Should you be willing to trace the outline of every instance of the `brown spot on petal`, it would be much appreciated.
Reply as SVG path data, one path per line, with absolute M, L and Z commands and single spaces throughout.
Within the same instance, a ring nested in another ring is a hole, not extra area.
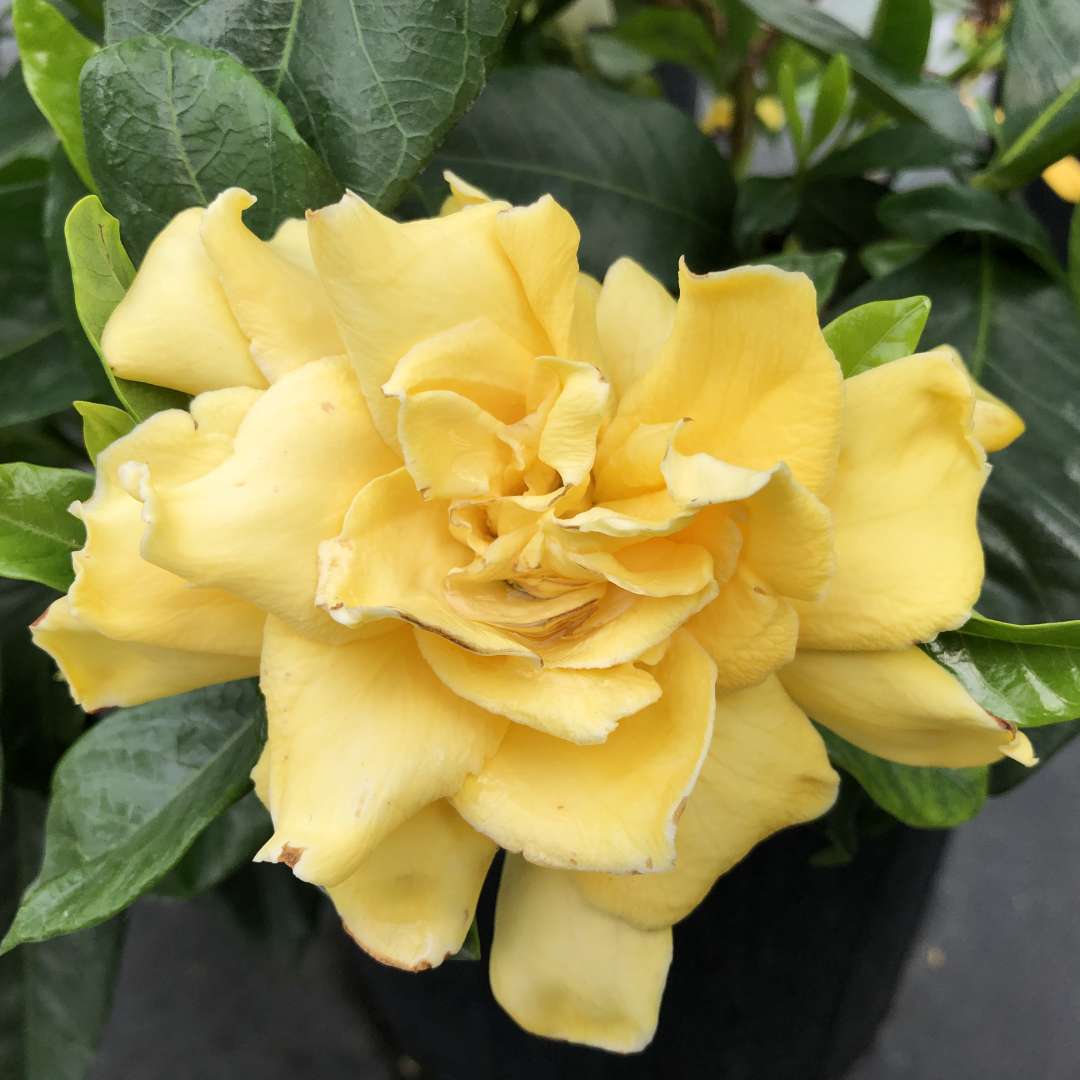
M 329 414 L 335 411 L 335 407 L 332 403 L 327 401 L 323 401 L 320 406 L 323 411 Z
M 683 797 L 673 813 L 672 821 L 677 824 L 680 820 L 686 808 L 688 800 L 688 797 Z
M 285 844 L 282 849 L 277 861 L 285 864 L 291 868 L 295 867 L 296 864 L 304 853 L 305 849 Z
M 1011 734 L 1015 734 L 1016 728 L 1014 724 L 1003 718 L 991 713 L 991 716 L 1001 729 L 1010 733 Z

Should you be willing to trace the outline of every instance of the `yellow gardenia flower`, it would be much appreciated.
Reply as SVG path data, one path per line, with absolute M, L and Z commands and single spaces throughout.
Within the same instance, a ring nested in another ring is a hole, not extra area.
M 808 713 L 865 749 L 899 762 L 956 767 L 1031 755 L 1025 738 L 987 713 L 914 645 L 966 619 L 983 580 L 975 507 L 987 472 L 984 452 L 1018 433 L 1016 415 L 974 387 L 955 354 L 938 348 L 844 381 L 818 326 L 814 288 L 805 276 L 761 266 L 699 276 L 682 267 L 678 303 L 634 261 L 619 259 L 600 283 L 578 271 L 576 224 L 550 196 L 516 209 L 454 179 L 443 217 L 399 225 L 351 194 L 260 242 L 240 220 L 252 198 L 237 189 L 175 218 L 157 238 L 103 334 L 106 357 L 117 373 L 193 392 L 191 410 L 158 413 L 99 454 L 94 497 L 74 508 L 88 528 L 72 587 L 33 628 L 86 709 L 127 705 L 258 672 L 268 708 L 268 742 L 253 777 L 275 827 L 260 857 L 326 889 L 357 944 L 385 963 L 417 971 L 460 949 L 496 849 L 506 849 L 490 963 L 495 997 L 526 1030 L 624 1052 L 651 1040 L 671 954 L 671 927 L 703 898 L 715 880 L 772 831 L 819 816 L 833 801 L 838 781 Z

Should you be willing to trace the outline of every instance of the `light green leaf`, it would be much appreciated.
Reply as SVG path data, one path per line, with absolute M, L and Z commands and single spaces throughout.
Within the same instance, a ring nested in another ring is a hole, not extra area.
M 88 195 L 75 204 L 66 220 L 64 230 L 78 316 L 86 336 L 99 356 L 105 373 L 118 399 L 133 419 L 139 421 L 165 408 L 185 408 L 189 397 L 177 391 L 115 377 L 101 350 L 101 337 L 106 323 L 134 279 L 135 270 L 121 242 L 118 220 L 106 211 L 97 195 Z
M 259 199 L 244 220 L 262 237 L 268 236 L 282 221 L 337 200 L 342 188 L 297 132 L 284 106 L 246 69 L 228 54 L 149 35 L 103 49 L 86 63 L 81 84 L 82 110 L 89 162 L 103 201 L 119 217 L 126 245 L 140 256 L 153 237 L 177 212 L 189 206 L 206 205 L 227 186 L 243 186 Z
M 473 102 L 483 85 L 517 9 L 517 0 L 403 0 L 390 4 L 368 0 L 167 0 L 111 0 L 106 9 L 106 40 L 111 43 L 145 33 L 168 35 L 230 52 L 286 103 L 304 138 L 320 153 L 338 179 L 382 209 L 393 205 L 454 123 Z
M 148 889 L 178 862 L 202 830 L 249 786 L 249 776 L 262 744 L 265 719 L 263 702 L 252 680 L 221 685 L 115 712 L 93 727 L 66 753 L 56 769 L 46 826 L 45 856 L 40 874 L 26 893 L 10 930 L 0 946 L 0 955 L 23 943 L 43 940 L 93 926 L 116 914 Z
M 885 760 L 860 749 L 830 731 L 819 727 L 833 763 L 852 775 L 875 803 L 904 824 L 921 828 L 946 828 L 961 824 L 975 816 L 985 802 L 988 785 L 988 771 L 986 767 L 955 769 L 907 766 Z
M 824 330 L 824 335 L 846 378 L 889 362 L 915 353 L 931 310 L 930 300 L 924 296 L 912 296 L 904 299 L 869 302 L 849 310 L 836 318 Z
M 812 281 L 816 289 L 818 309 L 824 309 L 835 290 L 845 259 L 844 251 L 836 249 L 820 252 L 787 252 L 764 256 L 750 261 L 754 264 L 763 264 L 772 265 L 784 270 L 805 273 Z
M 87 159 L 79 103 L 79 78 L 83 65 L 97 50 L 97 46 L 82 34 L 47 0 L 14 0 L 12 18 L 24 76 L 29 92 L 52 127 L 83 182 L 92 188 L 93 184 Z
M 780 64 L 777 74 L 777 89 L 784 111 L 786 123 L 796 158 L 800 165 L 805 161 L 808 152 L 803 123 L 797 100 L 795 74 L 792 64 L 785 60 Z
M 449 169 L 493 195 L 521 205 L 549 192 L 573 214 L 583 234 L 580 255 L 583 269 L 601 278 L 613 261 L 624 254 L 635 259 L 669 285 L 674 284 L 679 256 L 685 255 L 693 268 L 703 270 L 722 265 L 728 252 L 733 186 L 728 165 L 715 147 L 684 114 L 664 102 L 637 98 L 599 85 L 572 72 L 554 67 L 525 67 L 498 71 L 476 104 L 443 145 L 422 179 L 421 190 L 427 212 L 437 212 L 446 192 L 441 170 Z
M 804 0 L 744 0 L 745 4 L 764 21 L 827 59 L 839 53 L 846 56 L 863 91 L 869 93 L 881 106 L 899 119 L 918 120 L 955 143 L 974 147 L 978 141 L 978 135 L 956 93 L 942 80 L 929 76 L 919 79 L 906 77 L 880 58 L 868 43 L 831 16 L 814 8 Z
M 17 462 L 0 464 L 0 575 L 20 580 L 35 581 L 64 591 L 72 580 L 71 553 L 83 546 L 86 531 L 81 521 L 67 512 L 72 501 L 86 499 L 92 492 L 94 481 L 91 475 L 74 470 L 52 468 Z
M 924 647 L 937 661 L 954 673 L 978 702 L 991 713 L 1025 727 L 1037 727 L 1080 718 L 1080 621 L 1027 625 L 1010 624 L 974 615 L 960 630 L 944 633 Z
M 838 54 L 829 61 L 822 76 L 813 113 L 807 152 L 811 153 L 824 142 L 834 129 L 844 114 L 848 104 L 850 71 L 847 59 L 843 54 Z
M 123 921 L 119 919 L 54 941 L 32 945 L 0 959 L 0 1075 L 7 1080 L 84 1080 L 90 1071 L 102 1031 L 109 1013 L 123 936 Z M 0 927 L 6 927 L 22 890 L 38 869 L 45 802 L 32 791 L 9 787 L 5 793 L 5 813 L 0 822 L 0 879 L 5 885 L 0 897 Z
M 83 401 L 77 401 L 73 403 L 76 412 L 83 418 L 83 439 L 91 462 L 96 464 L 98 454 L 117 439 L 130 432 L 135 425 L 135 421 L 128 412 L 109 405 Z
M 900 74 L 909 78 L 916 78 L 921 72 L 930 42 L 934 14 L 931 0 L 879 0 L 871 35 L 871 44 L 875 53 Z

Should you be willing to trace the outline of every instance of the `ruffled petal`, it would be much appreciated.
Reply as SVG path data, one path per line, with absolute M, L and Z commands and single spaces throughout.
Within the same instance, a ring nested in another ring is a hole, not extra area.
M 537 368 L 541 381 L 549 379 L 557 385 L 553 389 L 554 399 L 547 413 L 540 435 L 537 453 L 539 460 L 559 473 L 563 484 L 572 486 L 583 482 L 588 478 L 595 459 L 598 433 L 608 409 L 610 389 L 600 372 L 590 364 L 544 356 L 538 361 Z
M 654 674 L 664 693 L 653 705 L 623 720 L 602 746 L 581 746 L 512 724 L 501 747 L 477 775 L 469 778 L 452 800 L 464 819 L 508 850 L 520 853 L 536 864 L 563 868 L 603 870 L 617 873 L 666 869 L 674 859 L 675 824 L 695 781 L 711 737 L 715 702 L 713 687 L 715 670 L 705 651 L 687 634 L 678 634 Z
M 250 342 L 252 357 L 267 381 L 273 382 L 292 369 L 310 361 L 342 354 L 344 350 L 325 291 L 315 274 L 296 265 L 296 236 L 287 232 L 277 243 L 260 241 L 242 222 L 242 212 L 255 203 L 255 197 L 238 188 L 230 188 L 218 195 L 206 211 L 201 228 L 203 244 L 217 272 L 235 319 Z
M 773 676 L 756 686 L 718 697 L 714 734 L 707 759 L 678 825 L 675 869 L 659 874 L 637 875 L 577 874 L 574 880 L 591 903 L 646 930 L 668 926 L 689 915 L 706 896 L 716 879 L 740 861 L 755 845 L 779 829 L 814 819 L 827 811 L 835 799 L 838 781 L 820 736 Z
M 680 268 L 680 296 L 673 330 L 652 368 L 624 395 L 608 438 L 617 444 L 640 423 L 663 423 L 685 418 L 695 419 L 680 436 L 680 449 L 687 455 L 702 451 L 724 462 L 754 470 L 769 469 L 782 460 L 800 483 L 819 494 L 832 479 L 838 451 L 843 391 L 841 372 L 819 328 L 814 288 L 807 277 L 769 267 L 751 267 L 699 276 Z
M 201 208 L 191 208 L 178 214 L 153 241 L 129 290 L 113 312 L 102 333 L 102 352 L 116 376 L 146 382 L 195 394 L 208 390 L 237 386 L 264 387 L 267 382 L 251 358 L 249 343 L 231 310 L 214 265 L 204 247 L 200 229 L 206 212 Z
M 586 569 L 596 572 L 621 589 L 638 595 L 658 597 L 695 594 L 708 587 L 713 578 L 713 558 L 707 549 L 699 545 L 658 538 L 622 548 L 616 552 L 574 553 L 566 555 L 569 560 Z
M 1007 755 L 1029 765 L 1033 760 L 1029 740 L 1009 723 L 984 711 L 949 672 L 916 647 L 886 652 L 824 652 L 800 650 L 794 661 L 778 674 L 791 696 L 812 718 L 855 745 L 879 757 L 909 765 L 957 768 L 989 764 Z
M 257 674 L 260 661 L 255 657 L 172 649 L 130 641 L 117 641 L 106 637 L 75 616 L 66 596 L 56 600 L 31 628 L 33 641 L 55 660 L 76 702 L 89 712 L 116 706 L 130 706 L 211 685 Z
M 280 620 L 269 618 L 267 624 L 260 677 L 268 714 L 270 808 L 276 831 L 257 856 L 258 860 L 287 862 L 302 880 L 333 886 L 350 876 L 387 836 L 430 803 L 457 791 L 467 774 L 478 771 L 498 746 L 508 723 L 449 693 L 420 656 L 410 630 L 404 626 L 382 636 L 339 646 L 322 644 L 301 636 Z
M 497 849 L 490 840 L 471 829 L 443 799 L 424 808 L 379 843 L 352 874 L 327 890 L 348 934 L 367 953 L 383 964 L 414 972 L 432 969 L 461 949 L 473 919 L 476 904 L 489 867 Z
M 933 638 L 939 631 L 954 628 L 966 620 L 979 594 L 983 578 L 983 554 L 976 523 L 978 499 L 987 475 L 985 454 L 972 432 L 973 396 L 967 375 L 950 350 L 938 350 L 892 362 L 848 379 L 843 446 L 835 483 L 825 498 L 833 515 L 837 569 L 822 600 L 798 603 L 801 647 L 821 649 L 893 649 Z
M 342 357 L 310 362 L 279 379 L 250 409 L 237 431 L 232 455 L 203 477 L 176 486 L 159 486 L 150 468 L 142 483 L 148 527 L 143 545 L 143 557 L 195 584 L 227 590 L 311 633 L 332 640 L 342 640 L 347 634 L 315 606 L 319 542 L 338 533 L 352 497 L 370 479 L 397 467 L 398 462 L 375 432 L 348 361 Z
M 499 1004 L 525 1031 L 548 1038 L 562 1039 L 620 1053 L 632 1053 L 646 1047 L 655 1033 L 662 996 L 672 956 L 671 930 L 639 930 L 587 903 L 575 886 L 573 873 L 539 868 L 515 856 L 507 856 L 502 872 L 490 962 L 491 990 Z
M 662 689 L 649 672 L 629 664 L 594 670 L 572 670 L 541 667 L 517 657 L 479 656 L 436 635 L 417 631 L 417 641 L 420 651 L 440 680 L 457 695 L 485 709 L 545 733 L 580 744 L 602 743 L 622 719 L 656 702 Z
M 486 317 L 535 356 L 550 351 L 546 335 L 535 318 L 520 280 L 498 239 L 495 221 L 507 204 L 494 202 L 476 204 L 444 217 L 400 223 L 382 215 L 358 197 L 348 192 L 340 202 L 309 215 L 310 242 L 319 274 L 328 291 L 341 332 L 378 429 L 391 445 L 396 445 L 397 400 L 385 396 L 381 390 L 397 363 L 414 345 L 459 324 Z

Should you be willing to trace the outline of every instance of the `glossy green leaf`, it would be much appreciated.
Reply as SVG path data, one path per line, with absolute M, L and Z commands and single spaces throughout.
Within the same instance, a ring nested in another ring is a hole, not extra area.
M 849 92 L 850 70 L 847 58 L 842 54 L 838 54 L 829 61 L 822 76 L 812 116 L 807 152 L 811 153 L 827 139 L 843 116 L 847 107 Z
M 115 712 L 87 732 L 64 756 L 55 772 L 46 829 L 45 856 L 40 874 L 29 888 L 0 950 L 4 953 L 22 943 L 51 938 L 100 923 L 126 907 L 176 864 L 202 830 L 245 790 L 262 742 L 265 719 L 263 702 L 252 680 L 221 685 Z
M 930 300 L 924 296 L 912 296 L 903 299 L 869 302 L 851 309 L 840 315 L 824 328 L 824 335 L 846 378 L 889 362 L 915 353 L 931 310 Z
M 83 401 L 75 401 L 73 406 L 83 420 L 83 436 L 88 455 L 92 463 L 96 463 L 98 454 L 115 440 L 130 432 L 136 423 L 128 412 L 109 405 Z
M 988 771 L 986 767 L 955 769 L 909 766 L 888 761 L 864 751 L 824 728 L 819 728 L 834 764 L 854 777 L 875 803 L 901 822 L 918 828 L 946 828 L 961 824 L 975 816 L 984 804 L 988 789 Z
M 186 407 L 189 397 L 177 391 L 115 377 L 101 352 L 101 337 L 106 323 L 134 279 L 135 271 L 121 241 L 118 221 L 105 210 L 97 196 L 89 195 L 75 204 L 65 222 L 64 232 L 78 318 L 87 338 L 100 358 L 103 369 L 116 396 L 131 417 L 138 421 L 164 409 Z
M 253 791 L 245 795 L 217 818 L 201 833 L 183 857 L 154 889 L 157 894 L 185 898 L 192 897 L 218 885 L 244 864 L 251 862 L 258 849 L 270 838 L 273 830 L 271 819 Z
M 9 71 L 0 78 L 0 170 L 5 169 L 15 163 L 28 160 L 45 162 L 56 143 L 53 132 L 30 96 L 25 83 L 20 64 L 15 63 Z
M 751 263 L 772 265 L 788 271 L 805 273 L 812 281 L 816 290 L 819 311 L 825 307 L 835 290 L 845 259 L 845 253 L 836 249 L 822 252 L 791 252 L 768 255 L 752 260 Z
M 936 660 L 955 674 L 978 702 L 991 713 L 1025 727 L 1037 727 L 1080 719 L 1080 621 L 1029 625 L 1016 625 L 988 619 L 976 615 L 959 630 L 942 634 L 925 648 Z
M 877 56 L 870 44 L 831 16 L 814 8 L 804 0 L 744 0 L 745 4 L 764 21 L 827 59 L 839 53 L 846 55 L 863 91 L 871 94 L 876 102 L 899 119 L 918 120 L 952 141 L 967 146 L 974 146 L 979 139 L 957 94 L 942 80 L 932 77 L 908 78 Z
M 93 476 L 74 470 L 52 468 L 23 463 L 0 463 L 0 575 L 21 580 L 35 581 L 63 591 L 72 581 L 71 553 L 83 545 L 86 531 L 81 521 L 67 512 L 71 502 L 89 497 L 93 488 Z
M 932 0 L 879 0 L 871 35 L 871 44 L 875 53 L 901 75 L 914 79 L 920 74 L 927 55 L 934 16 Z
M 123 937 L 123 920 L 117 920 L 56 940 L 32 945 L 0 959 L 0 1075 L 6 1080 L 83 1080 L 89 1074 L 110 1007 Z M 0 827 L 0 927 L 7 927 L 22 889 L 35 875 L 40 861 L 42 824 L 45 814 L 44 799 L 30 791 L 10 786 L 5 793 L 5 811 Z
M 788 228 L 795 219 L 799 209 L 800 196 L 798 186 L 793 179 L 785 177 L 752 177 L 738 184 L 733 225 L 736 248 L 743 257 L 754 255 L 759 251 L 765 237 L 782 232 Z
M 301 132 L 344 184 L 382 208 L 392 206 L 456 120 L 463 114 L 481 90 L 518 6 L 514 0 L 444 0 L 438 4 L 417 0 L 388 4 L 367 0 L 208 0 L 194 4 L 187 0 L 111 0 L 107 7 L 107 41 L 114 42 L 144 33 L 165 34 L 232 53 L 287 105 Z
M 97 50 L 97 46 L 82 34 L 47 0 L 13 0 L 12 17 L 25 80 L 30 93 L 55 132 L 77 172 L 88 186 L 93 186 L 85 148 L 79 102 L 79 78 L 83 65 Z
M 1021 203 L 1006 199 L 994 193 L 957 184 L 940 184 L 893 194 L 883 199 L 878 207 L 878 216 L 889 229 L 928 245 L 955 233 L 977 233 L 994 236 L 1020 248 L 1045 266 L 1056 271 L 1056 263 L 1045 228 Z
M 140 257 L 153 237 L 178 211 L 193 205 L 207 205 L 219 192 L 232 185 L 243 186 L 259 199 L 244 220 L 261 236 L 267 236 L 286 218 L 303 216 L 306 209 L 325 205 L 341 196 L 341 186 L 301 138 L 283 105 L 246 69 L 228 54 L 172 40 L 148 36 L 123 42 L 98 52 L 85 66 L 80 89 L 89 163 L 104 203 L 119 218 L 126 244 Z
M 582 232 L 581 261 L 584 270 L 601 277 L 616 258 L 628 254 L 668 284 L 674 284 L 678 259 L 684 254 L 696 271 L 722 266 L 728 249 L 733 189 L 729 168 L 717 149 L 682 112 L 663 102 L 638 98 L 597 85 L 570 71 L 548 66 L 500 70 L 473 108 L 440 149 L 421 183 L 426 212 L 437 212 L 446 192 L 441 170 L 449 169 L 491 194 L 521 204 L 550 193 L 573 214 Z
M 1076 362 L 1080 317 L 1065 284 L 1050 279 L 1041 269 L 1007 251 L 999 255 L 986 239 L 979 247 L 945 242 L 914 263 L 857 291 L 844 302 L 854 306 L 866 301 L 923 292 L 934 300 L 924 339 L 929 347 L 947 341 L 959 349 L 976 379 L 1021 412 L 1028 431 L 1010 448 L 993 456 L 993 471 L 983 496 L 980 527 L 987 558 L 987 578 L 978 609 L 989 616 L 1021 624 L 1074 618 L 1080 610 L 1080 561 L 1076 556 L 1076 509 L 1080 504 L 1080 473 L 1075 466 L 1075 448 L 1080 445 L 1080 413 L 1069 404 L 1080 399 L 1080 366 Z
M 939 133 L 920 123 L 908 122 L 882 128 L 830 153 L 811 168 L 810 175 L 816 179 L 854 177 L 877 171 L 893 173 L 905 170 L 952 168 L 965 163 L 969 157 L 964 150 Z

